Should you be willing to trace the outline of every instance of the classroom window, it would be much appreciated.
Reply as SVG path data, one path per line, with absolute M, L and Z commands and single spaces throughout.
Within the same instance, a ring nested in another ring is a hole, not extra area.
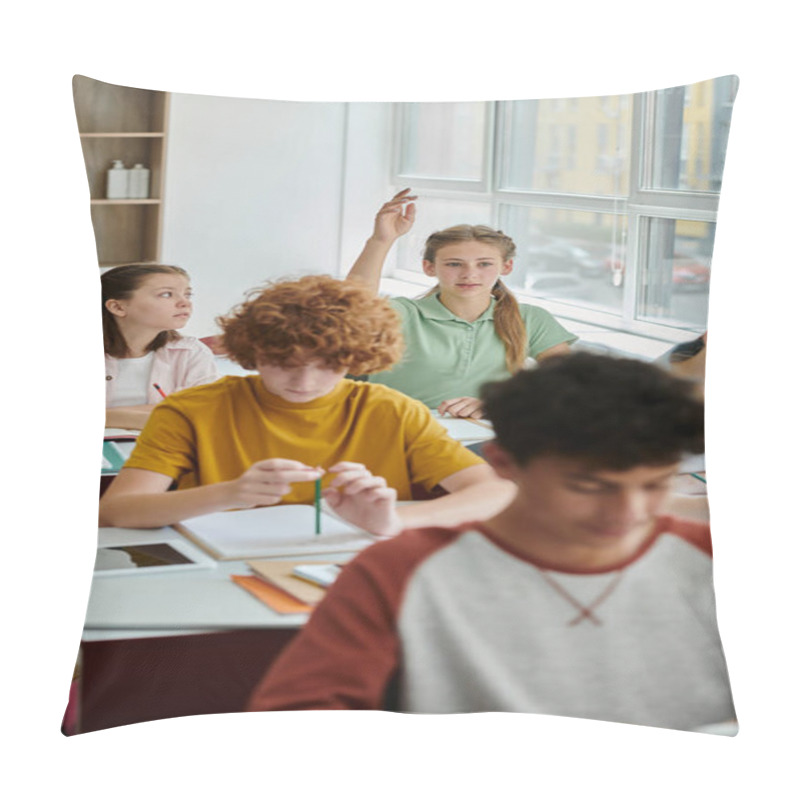
M 395 276 L 424 284 L 419 266 L 424 239 L 433 231 L 462 222 L 487 224 L 510 233 L 518 247 L 515 267 L 508 281 L 523 301 L 538 302 L 565 319 L 586 320 L 647 335 L 678 337 L 683 330 L 705 329 L 708 304 L 708 282 L 719 192 L 732 105 L 738 82 L 734 75 L 696 85 L 623 96 L 572 98 L 569 102 L 522 100 L 487 103 L 401 104 L 397 163 L 407 171 L 394 174 L 397 189 L 409 186 L 419 195 L 418 220 L 411 235 L 400 240 Z M 447 149 L 455 119 L 460 119 L 458 136 Z M 467 149 L 460 138 L 468 133 L 473 145 Z M 456 168 L 455 153 L 469 153 Z M 425 175 L 416 183 L 413 169 Z
M 719 191 L 730 125 L 732 105 L 736 89 L 736 79 L 732 76 L 699 83 L 691 92 L 692 87 L 676 87 L 655 92 L 654 162 L 649 184 L 652 188 L 696 192 Z M 707 169 L 690 169 L 691 165 L 708 164 Z
M 486 103 L 468 102 L 450 103 L 413 103 L 400 105 L 401 133 L 400 160 L 398 166 L 398 174 L 406 178 L 449 180 L 464 182 L 481 182 L 484 176 L 487 112 Z
M 542 101 L 513 101 L 500 104 L 503 135 L 497 156 L 500 161 L 500 178 L 498 188 L 502 190 L 539 191 L 593 195 L 615 195 L 627 191 L 630 154 L 630 106 L 620 102 L 620 98 L 609 98 L 614 102 L 597 105 L 596 98 L 577 98 L 574 106 L 560 106 Z M 594 139 L 586 121 L 591 119 L 594 124 Z M 616 133 L 612 142 L 610 134 L 612 130 Z M 569 158 L 559 158 L 565 151 Z
M 575 124 L 570 124 L 567 128 L 567 153 L 565 166 L 567 170 L 574 170 L 576 167 L 577 132 Z
M 704 328 L 707 320 L 711 266 L 715 227 L 713 223 L 683 219 L 647 218 L 642 221 L 641 243 L 644 249 L 647 268 L 639 285 L 637 305 L 637 318 L 644 321 L 666 323 L 679 327 Z
M 560 300 L 569 305 L 597 309 L 618 314 L 622 311 L 622 292 L 614 280 L 615 266 L 623 256 L 627 235 L 627 218 L 621 214 L 600 214 L 567 208 L 537 208 L 503 204 L 499 216 L 502 229 L 513 238 L 517 248 L 513 271 L 504 281 L 518 293 Z

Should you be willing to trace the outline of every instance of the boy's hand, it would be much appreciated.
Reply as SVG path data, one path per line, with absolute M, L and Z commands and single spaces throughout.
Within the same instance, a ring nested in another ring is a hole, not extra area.
M 230 508 L 248 508 L 278 504 L 284 496 L 290 492 L 292 483 L 317 480 L 326 472 L 322 469 L 310 467 L 298 461 L 278 458 L 273 458 L 254 463 L 237 479 L 228 483 L 231 497 Z
M 384 478 L 372 475 L 364 465 L 351 462 L 339 462 L 327 471 L 335 475 L 328 488 L 323 491 L 323 496 L 332 509 L 345 520 L 362 529 L 379 536 L 390 536 L 400 532 L 402 526 L 396 510 L 396 490 L 388 487 Z
M 482 405 L 479 399 L 470 397 L 460 397 L 443 401 L 436 410 L 442 415 L 449 414 L 454 417 L 479 419 L 483 416 L 482 411 Z
M 415 217 L 415 206 L 413 202 L 417 197 L 409 194 L 410 189 L 404 189 L 396 194 L 391 200 L 383 204 L 376 216 L 373 233 L 373 238 L 380 241 L 393 241 L 408 232 L 413 225 Z

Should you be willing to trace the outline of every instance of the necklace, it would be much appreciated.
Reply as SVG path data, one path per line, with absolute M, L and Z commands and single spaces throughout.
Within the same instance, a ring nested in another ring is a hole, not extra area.
M 590 604 L 584 605 L 562 586 L 553 576 L 543 569 L 535 567 L 544 579 L 555 591 L 581 613 L 566 624 L 570 626 L 577 625 L 585 619 L 599 626 L 603 623 L 593 612 L 610 596 L 619 584 L 623 575 L 623 569 L 615 572 L 610 582 L 597 596 Z

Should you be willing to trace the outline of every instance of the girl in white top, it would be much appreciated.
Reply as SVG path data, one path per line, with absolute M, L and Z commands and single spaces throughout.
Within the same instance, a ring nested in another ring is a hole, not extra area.
M 443 414 L 477 418 L 483 414 L 477 396 L 481 383 L 503 379 L 522 369 L 527 358 L 541 359 L 569 352 L 569 345 L 578 338 L 564 329 L 545 309 L 529 305 L 520 306 L 500 278 L 512 271 L 515 246 L 512 238 L 487 226 L 458 225 L 432 234 L 427 240 L 422 267 L 426 275 L 437 278 L 438 284 L 421 299 L 392 298 L 392 302 L 402 319 L 407 351 L 403 361 L 388 372 L 371 375 L 368 380 L 388 385 L 418 399 Z M 381 207 L 375 219 L 374 230 L 347 277 L 367 284 L 377 294 L 383 263 L 393 243 L 412 228 L 415 216 L 414 197 L 405 188 Z
M 165 396 L 174 391 L 214 381 L 219 377 L 212 351 L 196 338 L 182 336 L 176 331 L 187 323 L 192 309 L 189 275 L 179 267 L 154 264 L 133 264 L 112 268 L 101 275 L 103 332 L 106 370 L 106 427 L 141 428 L 155 405 Z

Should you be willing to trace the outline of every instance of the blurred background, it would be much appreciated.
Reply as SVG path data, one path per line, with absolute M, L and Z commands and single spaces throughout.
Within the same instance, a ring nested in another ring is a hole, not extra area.
M 77 77 L 74 84 L 77 117 L 90 185 L 92 214 L 100 267 L 145 260 L 177 264 L 191 272 L 195 291 L 195 313 L 184 332 L 202 337 L 215 333 L 214 317 L 240 301 L 245 291 L 269 278 L 307 272 L 346 273 L 370 232 L 375 211 L 396 191 L 409 186 L 418 197 L 416 226 L 391 252 L 382 288 L 387 293 L 415 296 L 431 284 L 420 269 L 423 241 L 432 231 L 462 222 L 487 224 L 507 232 L 517 243 L 515 266 L 507 281 L 522 301 L 545 306 L 586 344 L 650 357 L 706 329 L 716 216 L 737 77 L 727 76 L 690 85 L 631 95 L 492 102 L 358 103 L 269 101 L 144 91 Z M 117 158 L 128 168 L 141 162 L 151 175 L 146 198 L 108 199 L 107 172 Z

